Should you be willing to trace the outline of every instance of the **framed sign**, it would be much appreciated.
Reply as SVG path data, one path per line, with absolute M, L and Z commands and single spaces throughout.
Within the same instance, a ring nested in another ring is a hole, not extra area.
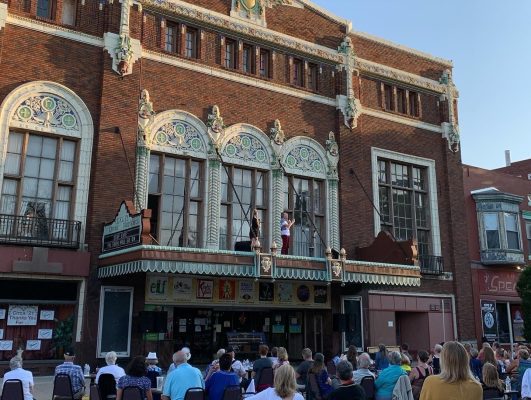
M 137 245 L 141 244 L 142 226 L 142 213 L 131 214 L 127 205 L 126 202 L 122 202 L 118 212 L 114 220 L 110 223 L 104 225 L 102 240 L 102 253 L 107 253 L 121 249 L 137 246 Z
M 38 339 L 52 339 L 53 335 L 53 330 L 51 329 L 39 329 L 38 332 Z
M 11 351 L 13 346 L 13 341 L 11 340 L 0 340 L 0 351 Z
M 40 320 L 54 321 L 54 310 L 41 310 L 40 313 Z
M 6 309 L 0 309 L 0 320 L 1 320 L 5 319 L 6 315 Z
M 496 312 L 496 302 L 489 300 L 481 300 L 481 311 L 483 330 L 484 335 L 488 341 L 498 341 L 498 328 Z
M 26 350 L 29 351 L 36 351 L 41 349 L 41 340 L 27 340 L 26 345 Z
M 9 305 L 7 324 L 9 326 L 33 326 L 37 324 L 38 306 L 14 305 Z

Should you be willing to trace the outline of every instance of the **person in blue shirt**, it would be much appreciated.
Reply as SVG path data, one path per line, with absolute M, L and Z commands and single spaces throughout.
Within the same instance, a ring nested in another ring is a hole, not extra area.
M 375 400 L 392 400 L 392 396 L 394 388 L 400 376 L 408 374 L 401 368 L 402 356 L 400 352 L 395 351 L 388 354 L 388 359 L 390 365 L 381 372 L 375 382 L 376 393 Z
M 187 354 L 181 350 L 174 355 L 174 361 L 176 368 L 167 375 L 164 385 L 162 396 L 162 400 L 184 400 L 185 394 L 188 389 L 191 388 L 199 387 L 204 389 L 204 383 L 202 375 L 199 369 L 193 367 L 187 363 Z
M 232 358 L 230 354 L 224 353 L 219 360 L 219 366 L 220 370 L 212 374 L 206 382 L 205 388 L 209 398 L 209 400 L 222 400 L 225 388 L 232 385 L 236 385 L 239 386 L 239 377 L 233 372 L 231 372 Z
M 380 344 L 379 346 L 379 350 L 376 354 L 375 361 L 375 366 L 376 370 L 381 371 L 385 369 L 389 366 L 388 355 L 387 349 L 386 348 L 384 344 Z

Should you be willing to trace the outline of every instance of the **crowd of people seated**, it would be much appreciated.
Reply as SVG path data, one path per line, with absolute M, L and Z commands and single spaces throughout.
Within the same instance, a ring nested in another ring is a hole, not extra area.
M 191 359 L 190 349 L 185 347 L 174 353 L 163 382 L 157 380 L 165 371 L 159 366 L 156 353 L 151 352 L 146 356 L 134 357 L 124 369 L 117 365 L 117 354 L 109 351 L 105 357 L 106 366 L 100 368 L 95 376 L 95 383 L 114 393 L 116 400 L 123 400 L 126 388 L 137 387 L 143 400 L 187 400 L 187 392 L 191 389 L 203 391 L 203 399 L 214 400 L 245 399 L 250 400 L 428 400 L 463 399 L 469 400 L 502 399 L 506 395 L 521 395 L 522 399 L 531 399 L 531 363 L 528 346 L 516 345 L 510 354 L 496 343 L 484 343 L 480 351 L 467 344 L 463 345 L 455 341 L 435 345 L 431 354 L 424 350 L 416 351 L 414 360 L 407 345 L 402 345 L 399 351 L 389 351 L 382 343 L 375 354 L 358 353 L 356 346 L 350 346 L 346 352 L 327 358 L 321 353 L 314 353 L 308 348 L 303 349 L 298 359 L 303 358 L 294 368 L 284 347 L 269 348 L 264 344 L 259 346 L 256 360 L 251 364 L 239 360 L 234 348 L 219 349 L 203 373 L 189 363 Z M 55 375 L 68 376 L 73 399 L 81 399 L 85 394 L 85 376 L 80 366 L 74 364 L 75 354 L 66 351 L 64 363 L 56 367 Z M 31 372 L 22 368 L 22 357 L 16 356 L 9 361 L 11 371 L 4 374 L 4 382 L 15 379 L 21 381 L 24 400 L 33 400 L 34 383 Z M 237 392 L 237 397 L 227 397 L 227 391 Z

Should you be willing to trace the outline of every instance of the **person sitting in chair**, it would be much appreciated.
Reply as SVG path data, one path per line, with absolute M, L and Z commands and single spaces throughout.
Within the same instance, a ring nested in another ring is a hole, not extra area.
M 33 400 L 33 393 L 34 385 L 33 376 L 31 372 L 22 368 L 22 359 L 18 356 L 12 357 L 9 363 L 10 371 L 4 374 L 3 383 L 5 384 L 7 380 L 12 380 L 16 379 L 21 381 L 24 395 L 24 400 Z
M 58 365 L 55 369 L 55 377 L 59 374 L 65 374 L 69 376 L 71 381 L 72 390 L 74 399 L 81 399 L 85 393 L 85 382 L 83 373 L 82 368 L 78 365 L 74 365 L 74 361 L 75 355 L 73 351 L 69 351 L 64 353 L 65 363 Z

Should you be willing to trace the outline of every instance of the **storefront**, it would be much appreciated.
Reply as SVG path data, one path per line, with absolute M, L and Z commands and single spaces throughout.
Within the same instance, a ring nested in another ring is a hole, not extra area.
M 255 358 L 260 344 L 264 343 L 270 346 L 285 346 L 293 358 L 298 358 L 301 349 L 306 346 L 310 346 L 317 351 L 323 351 L 323 319 L 330 314 L 330 286 L 309 282 L 267 281 L 198 277 L 164 274 L 146 274 L 145 311 L 154 311 L 162 314 L 161 318 L 167 323 L 162 332 L 145 335 L 147 340 L 158 343 L 159 348 L 164 347 L 164 342 L 168 341 L 172 351 L 185 345 L 191 348 L 196 363 L 208 362 L 217 349 L 232 346 L 244 358 Z
M 516 269 L 511 270 L 505 269 L 501 271 L 482 269 L 473 269 L 473 278 L 478 283 L 473 285 L 476 313 L 476 322 L 478 341 L 484 336 L 490 341 L 496 341 L 502 344 L 509 345 L 515 342 L 522 342 L 525 340 L 523 336 L 523 316 L 521 304 L 521 300 L 517 292 L 516 287 L 520 274 Z

